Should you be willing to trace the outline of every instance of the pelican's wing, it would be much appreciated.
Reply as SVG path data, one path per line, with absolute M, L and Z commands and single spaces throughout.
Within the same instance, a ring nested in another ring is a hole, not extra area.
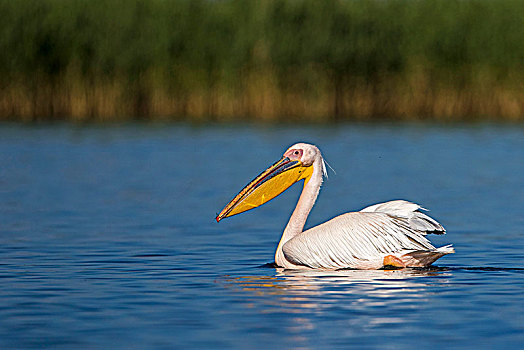
M 427 210 L 419 205 L 414 203 L 403 200 L 395 200 L 377 204 L 362 209 L 361 212 L 379 212 L 388 214 L 392 216 L 406 220 L 410 227 L 411 228 L 424 234 L 428 233 L 441 234 L 445 234 L 445 230 L 443 226 L 433 219 L 419 211 L 422 210 Z
M 428 232 L 444 233 L 444 229 L 438 222 L 417 211 L 422 208 L 416 204 L 404 201 L 394 201 L 375 205 L 358 212 L 353 212 L 341 215 L 325 223 L 299 234 L 284 244 L 283 251 L 285 258 L 294 264 L 315 268 L 335 268 L 362 267 L 369 263 L 369 268 L 375 268 L 382 260 L 384 256 L 391 254 L 406 254 L 416 252 L 437 252 L 437 249 L 423 236 Z

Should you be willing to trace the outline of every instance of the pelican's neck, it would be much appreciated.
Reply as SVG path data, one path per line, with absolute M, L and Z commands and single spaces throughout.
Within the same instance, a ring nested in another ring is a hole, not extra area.
M 317 198 L 323 179 L 323 167 L 322 158 L 318 157 L 313 164 L 313 171 L 311 177 L 304 186 L 296 207 L 293 212 L 287 225 L 283 233 L 275 254 L 275 261 L 278 266 L 285 267 L 288 265 L 283 254 L 282 248 L 285 243 L 302 232 L 308 216 Z

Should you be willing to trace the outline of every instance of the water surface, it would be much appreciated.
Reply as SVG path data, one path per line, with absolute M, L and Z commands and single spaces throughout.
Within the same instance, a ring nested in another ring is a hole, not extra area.
M 3 124 L 0 133 L 0 348 L 197 348 L 367 348 L 518 347 L 524 340 L 524 271 L 521 263 L 524 258 L 524 128 L 520 126 L 470 125 L 454 126 L 400 124 L 293 127 L 287 126 L 194 127 L 183 125 L 74 126 L 70 125 L 24 126 Z M 425 270 L 311 272 L 284 271 L 265 265 L 272 261 L 277 242 L 301 190 L 298 185 L 261 208 L 215 223 L 215 214 L 254 176 L 278 159 L 284 150 L 298 140 L 317 144 L 336 173 L 331 172 L 306 226 L 312 226 L 344 212 L 391 199 L 407 199 L 421 204 L 449 230 L 447 236 L 430 238 L 436 246 L 453 243 L 457 253 L 440 259 L 436 268 Z

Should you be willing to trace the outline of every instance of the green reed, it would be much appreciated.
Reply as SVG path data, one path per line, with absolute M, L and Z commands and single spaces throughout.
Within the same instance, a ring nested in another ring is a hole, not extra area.
M 303 120 L 318 121 L 384 118 L 426 118 L 452 120 L 470 118 L 524 119 L 524 2 L 515 0 L 434 0 L 378 0 L 344 1 L 340 0 L 196 1 L 172 0 L 0 0 L 0 120 L 68 119 L 77 120 L 109 120 L 133 118 L 207 120 Z

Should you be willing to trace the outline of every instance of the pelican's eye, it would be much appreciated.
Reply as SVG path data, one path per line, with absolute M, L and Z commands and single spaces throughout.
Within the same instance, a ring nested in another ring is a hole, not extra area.
M 300 160 L 303 154 L 303 150 L 299 149 L 291 149 L 288 153 L 289 158 L 295 160 Z
M 303 154 L 303 150 L 301 149 L 290 149 L 283 155 L 285 156 L 292 160 L 300 160 Z

